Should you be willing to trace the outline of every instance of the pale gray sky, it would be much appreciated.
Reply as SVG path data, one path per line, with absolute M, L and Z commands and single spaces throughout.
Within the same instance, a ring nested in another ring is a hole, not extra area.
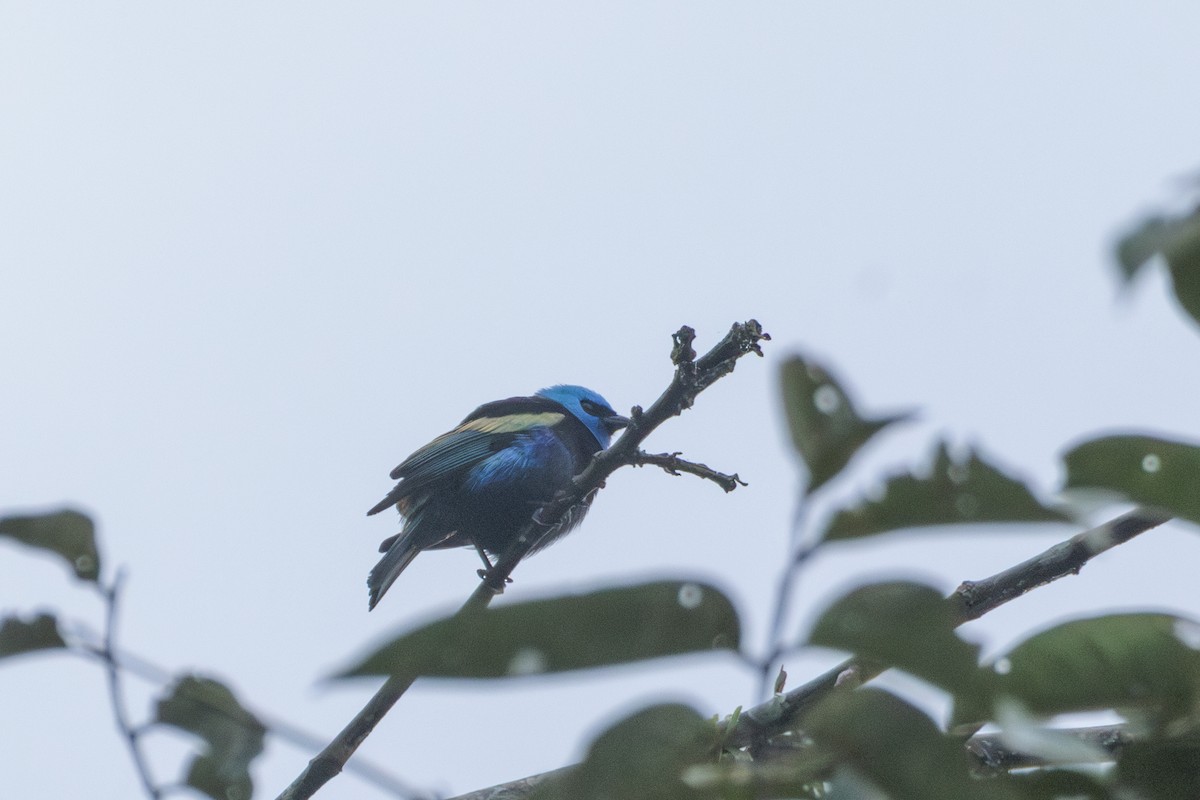
M 1195 434 L 1197 329 L 1175 310 L 1158 275 L 1118 303 L 1108 253 L 1113 236 L 1144 207 L 1179 201 L 1180 179 L 1200 165 L 1198 7 L 1193 3 L 825 4 L 780 3 L 68 4 L 0 3 L 0 373 L 0 483 L 5 511 L 73 502 L 97 515 L 107 564 L 130 571 L 120 638 L 129 649 L 172 669 L 196 668 L 228 681 L 247 704 L 331 737 L 361 705 L 375 685 L 316 685 L 373 640 L 456 604 L 474 588 L 477 559 L 470 551 L 423 554 L 369 616 L 364 580 L 395 520 L 363 514 L 391 485 L 386 473 L 402 458 L 483 402 L 567 381 L 595 387 L 619 409 L 652 401 L 669 378 L 669 334 L 687 322 L 708 346 L 734 321 L 756 316 L 775 337 L 765 361 L 750 360 L 648 442 L 742 475 L 751 485 L 728 496 L 704 482 L 642 470 L 615 475 L 580 531 L 518 568 L 508 599 L 651 575 L 705 575 L 737 598 L 752 649 L 761 646 L 797 483 L 778 417 L 774 384 L 779 360 L 797 346 L 830 361 L 869 412 L 919 406 L 922 420 L 889 437 L 859 465 L 859 488 L 874 469 L 924 461 L 938 432 L 975 444 L 1052 493 L 1064 444 L 1116 426 Z M 506 685 L 417 684 L 361 751 L 416 785 L 451 794 L 555 767 L 575 758 L 596 727 L 640 703 L 672 697 L 720 715 L 755 699 L 756 676 L 717 657 Z M 137 780 L 114 730 L 98 668 L 59 656 L 0 663 L 1 769 L 10 797 L 136 798 Z M 1153 533 L 971 629 L 993 651 L 1046 620 L 1096 607 L 1168 606 L 1200 613 L 1193 589 L 1200 541 L 1183 526 Z M 809 620 L 819 597 L 869 577 L 922 574 L 948 589 L 1023 559 L 1056 540 L 1046 531 L 980 540 L 964 533 L 845 548 L 818 559 L 804 576 L 799 616 Z M 0 609 L 51 608 L 99 624 L 99 604 L 51 562 L 0 544 Z M 272 739 L 255 772 L 262 797 L 275 796 L 311 756 Z M 190 743 L 165 733 L 150 745 L 159 780 L 177 776 Z M 330 800 L 377 796 L 353 776 L 341 776 L 319 795 Z M 823 654 L 788 660 L 794 682 L 830 659 Z M 141 716 L 154 692 L 134 681 L 131 708 Z

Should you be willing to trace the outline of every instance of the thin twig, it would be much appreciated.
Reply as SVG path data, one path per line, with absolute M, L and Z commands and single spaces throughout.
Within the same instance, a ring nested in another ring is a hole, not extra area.
M 795 585 L 800 573 L 808 560 L 816 551 L 817 543 L 805 544 L 802 540 L 802 533 L 808 505 L 802 498 L 793 517 L 792 533 L 790 540 L 793 550 L 789 565 L 782 572 L 778 581 L 767 640 L 768 644 L 767 651 L 759 665 L 760 677 L 759 697 L 768 698 L 767 688 L 770 684 L 771 668 L 784 652 L 782 637 L 783 626 L 795 589 Z
M 140 731 L 132 725 L 127 715 L 119 666 L 116 656 L 116 628 L 119 597 L 124 575 L 123 570 L 118 569 L 110 586 L 96 585 L 106 604 L 105 627 L 102 649 L 98 652 L 105 664 L 111 704 L 115 722 L 127 746 L 136 771 L 147 795 L 152 800 L 160 800 L 163 791 L 155 784 L 141 746 Z
M 728 494 L 739 486 L 749 486 L 737 473 L 731 475 L 718 472 L 701 463 L 687 461 L 681 458 L 682 452 L 652 454 L 639 450 L 635 453 L 632 466 L 658 466 L 670 474 L 677 476 L 686 473 L 715 482 Z
M 748 353 L 762 354 L 759 342 L 770 339 L 755 319 L 733 325 L 729 333 L 708 353 L 697 360 L 691 345 L 696 332 L 685 325 L 673 337 L 672 360 L 676 368 L 670 385 L 649 409 L 634 408 L 630 425 L 610 447 L 598 453 L 572 482 L 572 486 L 538 509 L 522 531 L 483 576 L 481 582 L 458 613 L 472 613 L 486 607 L 495 596 L 503 592 L 513 570 L 547 532 L 568 518 L 579 505 L 588 503 L 607 477 L 620 467 L 635 464 L 641 442 L 664 421 L 690 407 L 702 390 L 733 370 L 737 360 Z M 337 774 L 378 723 L 415 681 L 416 675 L 393 674 L 356 716 L 279 796 L 278 800 L 306 800 Z

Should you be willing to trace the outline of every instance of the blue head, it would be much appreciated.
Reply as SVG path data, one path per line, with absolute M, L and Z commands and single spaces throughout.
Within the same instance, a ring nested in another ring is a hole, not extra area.
M 600 448 L 608 448 L 613 433 L 629 425 L 629 419 L 617 414 L 602 396 L 584 387 L 575 385 L 558 385 L 539 390 L 536 395 L 559 403 L 584 424 L 592 433 Z

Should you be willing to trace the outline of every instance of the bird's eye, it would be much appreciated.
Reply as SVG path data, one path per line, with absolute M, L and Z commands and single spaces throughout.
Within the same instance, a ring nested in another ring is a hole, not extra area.
M 588 414 L 599 418 L 609 416 L 614 413 L 600 405 L 588 399 L 584 399 L 580 401 L 581 408 Z

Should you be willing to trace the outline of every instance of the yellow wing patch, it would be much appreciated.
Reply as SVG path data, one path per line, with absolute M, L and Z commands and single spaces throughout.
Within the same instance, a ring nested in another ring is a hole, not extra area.
M 458 430 L 472 430 L 487 433 L 513 433 L 531 429 L 535 427 L 550 427 L 564 419 L 564 414 L 556 412 L 516 414 L 492 418 L 485 417 L 472 420 L 460 426 Z

